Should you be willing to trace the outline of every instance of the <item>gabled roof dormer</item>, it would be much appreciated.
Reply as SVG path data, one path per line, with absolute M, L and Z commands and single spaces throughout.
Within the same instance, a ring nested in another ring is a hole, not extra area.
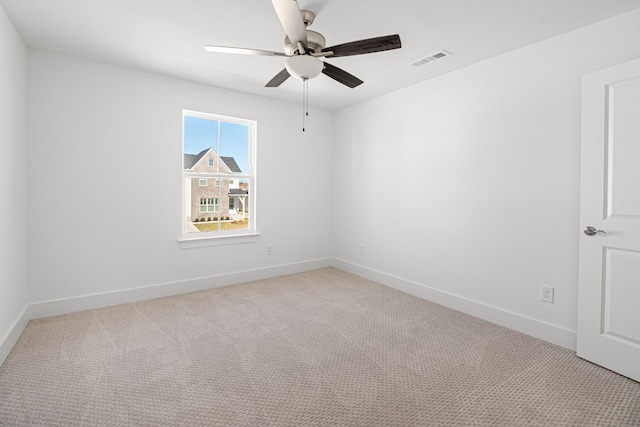
M 240 173 L 242 172 L 237 163 L 233 157 L 218 156 L 218 155 L 213 148 L 208 148 L 197 154 L 184 154 L 184 169 L 193 172 L 207 172 L 206 170 L 209 166 L 209 161 L 212 160 L 214 166 L 218 161 L 220 164 L 220 173 Z

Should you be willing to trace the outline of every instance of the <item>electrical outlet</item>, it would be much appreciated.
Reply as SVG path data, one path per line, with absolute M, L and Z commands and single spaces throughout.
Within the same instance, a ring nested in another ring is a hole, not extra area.
M 273 246 L 271 245 L 267 245 L 267 255 L 273 255 Z
M 542 285 L 540 287 L 540 300 L 544 302 L 551 303 L 555 302 L 554 301 L 554 286 Z
M 364 255 L 365 253 L 365 249 L 363 244 L 360 244 L 359 247 L 359 253 L 360 255 Z

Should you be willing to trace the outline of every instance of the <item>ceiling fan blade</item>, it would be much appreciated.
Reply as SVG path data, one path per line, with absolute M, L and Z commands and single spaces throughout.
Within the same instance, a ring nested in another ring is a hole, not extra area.
M 280 85 L 290 77 L 290 75 L 286 68 L 281 71 L 268 82 L 265 86 L 266 87 L 277 87 Z
M 322 71 L 322 73 L 343 84 L 353 89 L 363 83 L 363 81 L 343 70 L 324 61 L 324 68 Z
M 305 49 L 308 47 L 306 29 L 301 13 L 296 0 L 272 0 L 274 8 L 284 30 L 290 41 L 296 46 L 299 41 L 303 45 Z
M 238 54 L 250 55 L 269 56 L 286 56 L 284 53 L 280 52 L 253 49 L 221 46 L 209 45 L 205 45 L 204 48 L 207 52 L 221 53 Z
M 333 52 L 332 57 L 340 57 L 372 53 L 395 49 L 401 48 L 401 41 L 399 35 L 392 35 L 373 38 L 356 41 L 333 46 L 322 49 L 322 52 Z

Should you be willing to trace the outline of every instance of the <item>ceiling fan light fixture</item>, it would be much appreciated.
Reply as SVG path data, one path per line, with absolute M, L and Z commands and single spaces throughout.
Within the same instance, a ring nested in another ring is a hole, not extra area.
M 324 64 L 323 61 L 315 57 L 308 55 L 298 55 L 287 58 L 286 63 L 286 68 L 290 75 L 301 80 L 311 79 L 317 77 L 322 72 Z

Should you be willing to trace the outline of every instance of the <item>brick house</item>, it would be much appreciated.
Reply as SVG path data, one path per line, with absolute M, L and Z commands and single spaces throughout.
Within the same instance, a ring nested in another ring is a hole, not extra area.
M 187 221 L 199 221 L 218 218 L 243 219 L 248 208 L 248 189 L 245 183 L 241 183 L 239 179 L 232 176 L 242 172 L 233 157 L 218 156 L 213 148 L 208 148 L 197 154 L 184 154 L 184 165 L 185 171 L 194 172 L 224 174 L 230 177 L 202 178 L 187 178 L 185 196 L 185 210 L 187 214 Z

